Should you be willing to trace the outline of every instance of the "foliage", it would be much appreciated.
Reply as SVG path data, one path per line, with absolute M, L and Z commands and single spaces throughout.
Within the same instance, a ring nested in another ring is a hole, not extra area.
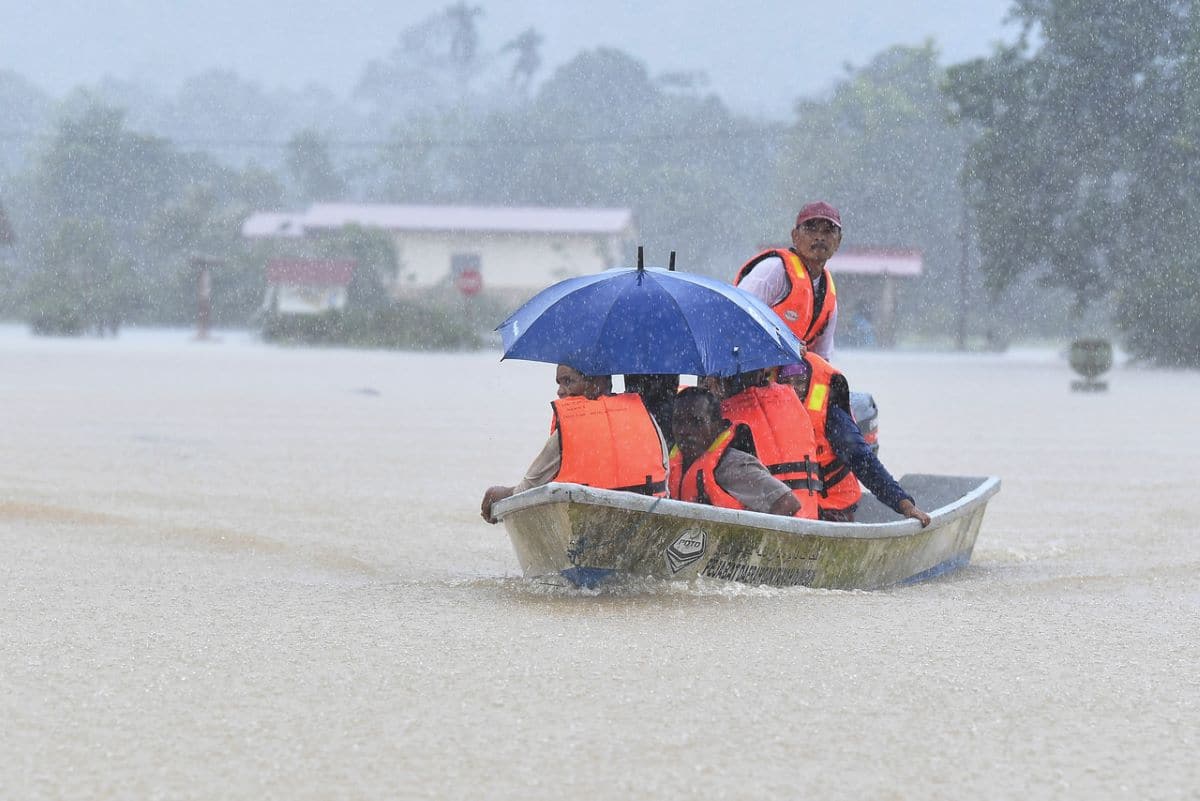
M 838 205 L 845 226 L 844 247 L 916 248 L 922 251 L 925 274 L 910 291 L 911 306 L 920 307 L 925 329 L 945 325 L 951 317 L 959 291 L 958 276 L 961 255 L 962 207 L 959 171 L 969 134 L 951 122 L 941 86 L 945 71 L 938 65 L 938 52 L 931 42 L 918 47 L 893 47 L 879 54 L 866 66 L 848 74 L 827 100 L 806 100 L 796 104 L 796 122 L 788 132 L 774 187 L 777 214 L 759 223 L 760 240 L 786 243 L 793 213 L 807 200 L 826 198 Z M 858 301 L 846 311 L 860 311 Z
M 523 95 L 529 82 L 540 66 L 540 35 L 533 29 L 528 29 L 514 40 L 497 49 L 487 48 L 480 40 L 477 19 L 486 13 L 484 8 L 459 1 L 401 31 L 396 45 L 386 59 L 373 59 L 366 64 L 354 93 L 356 99 L 368 106 L 368 123 L 372 128 L 381 129 L 407 118 L 428 113 L 437 116 L 456 109 L 494 110 L 510 105 Z M 514 63 L 510 70 L 503 65 L 510 61 Z
M 0 137 L 0 179 L 16 171 L 25 158 L 25 148 L 23 138 L 43 129 L 49 117 L 52 104 L 50 98 L 22 77 L 10 71 L 0 69 L 0 107 L 3 111 L 3 133 Z
M 1115 290 L 1127 345 L 1135 354 L 1163 363 L 1200 365 L 1200 307 L 1196 284 L 1196 231 L 1200 229 L 1199 93 L 1200 5 L 1193 0 L 1149 0 L 1135 4 L 1106 2 L 1102 10 L 1079 0 L 1018 0 L 1013 11 L 1026 27 L 1021 40 L 989 57 L 952 68 L 947 85 L 961 117 L 983 129 L 967 160 L 969 199 L 979 221 L 980 248 L 988 284 L 998 292 L 1034 274 L 1046 285 L 1070 289 L 1079 308 Z
M 761 137 L 751 124 L 737 119 L 714 97 L 667 89 L 649 75 L 644 65 L 618 50 L 602 49 L 582 53 L 558 69 L 527 103 L 485 114 L 462 108 L 417 117 L 398 129 L 377 173 L 382 177 L 373 194 L 378 199 L 394 202 L 633 207 L 653 263 L 666 263 L 668 250 L 677 250 L 682 268 L 725 274 L 750 245 L 745 232 L 761 195 L 743 189 L 767 178 L 771 165 Z
M 249 207 L 245 197 L 257 201 L 279 195 L 273 180 L 254 169 L 241 173 L 219 166 L 206 157 L 179 152 L 165 140 L 127 130 L 121 111 L 87 102 L 64 117 L 22 181 L 28 201 L 24 211 L 27 268 L 22 283 L 25 312 L 36 330 L 75 333 L 101 330 L 100 319 L 110 331 L 126 321 L 183 323 L 194 315 L 196 294 L 192 262 L 197 256 L 221 262 L 216 291 L 234 286 L 237 303 L 218 305 L 226 314 L 232 305 L 248 316 L 251 308 L 240 225 Z M 261 297 L 261 273 L 257 273 L 252 295 Z M 110 281 L 113 285 L 102 293 L 95 282 Z
M 461 304 L 429 297 L 401 299 L 390 305 L 363 309 L 350 306 L 344 311 L 332 311 L 317 315 L 270 315 L 264 325 L 263 338 L 269 341 L 291 344 L 316 344 L 418 350 L 449 350 L 476 349 L 482 346 L 483 339 L 477 325 L 472 324 L 470 316 L 462 314 Z
M 951 124 L 936 47 L 893 47 L 845 76 L 826 97 L 799 102 L 791 124 L 740 118 L 706 90 L 704 75 L 652 75 L 643 62 L 614 48 L 582 51 L 538 85 L 541 36 L 531 28 L 497 48 L 483 37 L 482 6 L 460 1 L 401 33 L 393 53 L 367 66 L 353 104 L 316 85 L 299 92 L 265 89 L 228 71 L 205 71 L 167 97 L 141 84 L 106 79 L 67 98 L 49 130 L 50 101 L 17 78 L 0 72 L 0 97 L 43 138 L 30 157 L 9 146 L 1 156 L 26 164 L 2 189 L 21 243 L 6 259 L 2 305 L 30 315 L 40 292 L 53 308 L 83 308 L 93 302 L 68 270 L 50 263 L 51 252 L 68 264 L 119 265 L 134 290 L 123 296 L 122 320 L 180 324 L 195 312 L 194 256 L 215 259 L 213 311 L 219 324 L 249 321 L 262 301 L 264 261 L 273 253 L 354 258 L 362 265 L 349 289 L 352 314 L 386 306 L 396 258 L 389 245 L 362 232 L 297 242 L 243 243 L 238 228 L 247 213 L 329 199 L 479 205 L 616 206 L 633 208 L 650 264 L 661 264 L 676 249 L 680 267 L 725 277 L 760 244 L 783 241 L 798 203 L 821 195 L 842 208 L 848 245 L 920 247 L 927 275 L 900 288 L 905 329 L 941 337 L 955 315 L 964 188 L 971 198 L 988 283 L 1005 298 L 976 311 L 982 328 L 1004 330 L 1004 311 L 1038 301 L 1045 317 L 1022 331 L 1050 331 L 1060 318 L 1059 295 L 1035 294 L 1025 277 L 1041 274 L 1089 302 L 1113 287 L 1130 345 L 1142 350 L 1171 339 L 1175 353 L 1194 342 L 1188 309 L 1197 170 L 1195 110 L 1200 108 L 1186 39 L 1192 3 L 1151 0 L 1137 14 L 1121 6 L 1111 14 L 1090 14 L 1078 0 L 1022 0 L 1015 7 L 1030 28 L 1018 44 L 949 71 L 946 84 L 962 127 Z M 68 218 L 103 234 L 111 259 L 86 249 L 67 255 L 54 228 Z M 1121 248 L 1155 264 L 1151 275 L 1116 264 Z M 960 183 L 962 155 L 974 134 L 980 137 Z M 847 281 L 847 311 L 861 297 Z
M 285 161 L 286 168 L 295 188 L 294 195 L 303 203 L 335 200 L 341 197 L 345 189 L 345 183 L 335 167 L 329 154 L 328 142 L 315 129 L 305 129 L 295 134 L 288 143 Z
M 117 255 L 111 231 L 99 220 L 82 220 L 68 217 L 59 219 L 39 252 L 40 264 L 27 289 L 30 323 L 34 332 L 40 334 L 77 335 L 86 332 L 101 334 L 117 332 L 129 309 L 137 304 L 137 293 L 128 264 Z

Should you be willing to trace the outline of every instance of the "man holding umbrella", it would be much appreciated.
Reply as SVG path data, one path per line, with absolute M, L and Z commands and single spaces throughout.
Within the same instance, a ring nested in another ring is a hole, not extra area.
M 661 497 L 665 495 L 669 455 L 663 435 L 640 397 L 632 392 L 613 396 L 611 376 L 586 376 L 568 365 L 560 364 L 556 370 L 558 400 L 552 402 L 554 417 L 552 433 L 521 481 L 515 486 L 492 486 L 486 491 L 481 504 L 481 516 L 490 523 L 498 522 L 492 514 L 493 504 L 516 493 L 554 481 L 581 484 L 598 488 L 628 491 Z
M 483 518 L 494 523 L 493 504 L 517 492 L 555 480 L 659 495 L 664 491 L 668 459 L 661 431 L 636 393 L 611 396 L 611 376 L 731 375 L 747 370 L 798 362 L 804 347 L 771 309 L 756 298 L 720 280 L 673 270 L 645 267 L 640 247 L 637 268 L 615 268 L 598 273 L 565 279 L 539 292 L 498 326 L 504 346 L 503 357 L 557 363 L 560 400 L 554 403 L 557 428 L 521 484 L 489 487 L 480 506 Z

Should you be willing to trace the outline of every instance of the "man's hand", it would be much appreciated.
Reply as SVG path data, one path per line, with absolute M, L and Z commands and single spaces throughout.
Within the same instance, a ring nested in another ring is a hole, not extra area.
M 899 503 L 899 512 L 905 516 L 919 521 L 922 527 L 926 527 L 930 524 L 931 520 L 930 516 L 916 506 L 911 500 L 905 499 Z
M 497 519 L 492 516 L 492 507 L 494 503 L 509 497 L 513 494 L 513 487 L 501 486 L 491 486 L 485 493 L 481 505 L 481 515 L 483 519 L 492 524 L 498 523 Z
M 779 497 L 772 505 L 769 510 L 770 514 L 786 516 L 794 516 L 800 509 L 800 503 L 794 493 L 790 492 Z

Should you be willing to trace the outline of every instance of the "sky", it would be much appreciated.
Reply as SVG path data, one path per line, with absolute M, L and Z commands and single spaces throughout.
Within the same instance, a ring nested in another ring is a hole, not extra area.
M 646 63 L 652 73 L 702 70 L 709 76 L 709 87 L 736 110 L 778 118 L 789 117 L 794 99 L 819 95 L 845 73 L 845 65 L 861 66 L 890 44 L 919 44 L 932 36 L 946 64 L 989 53 L 995 42 L 1014 39 L 1016 29 L 1004 22 L 1011 0 L 848 0 L 827 4 L 774 0 L 731 2 L 660 0 L 648 2 L 469 0 L 484 10 L 478 21 L 482 47 L 496 48 L 530 26 L 543 34 L 543 77 L 580 51 L 601 46 L 617 47 Z M 78 84 L 94 83 L 106 74 L 171 91 L 185 78 L 214 67 L 230 69 L 267 87 L 301 88 L 311 81 L 348 95 L 368 60 L 386 58 L 400 31 L 440 11 L 457 0 L 363 0 L 333 4 L 329 0 L 164 2 L 160 0 L 48 0 L 36 3 L 0 0 L 0 68 L 15 71 L 42 89 L 59 96 Z

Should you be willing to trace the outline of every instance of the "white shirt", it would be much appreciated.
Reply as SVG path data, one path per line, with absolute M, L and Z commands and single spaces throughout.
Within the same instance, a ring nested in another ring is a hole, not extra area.
M 768 306 L 773 306 L 783 300 L 788 292 L 789 282 L 783 260 L 775 255 L 763 259 L 746 275 L 737 286 L 764 301 Z M 808 349 L 827 361 L 831 361 L 834 349 L 834 336 L 837 319 L 837 309 L 836 304 L 832 310 L 827 326 L 812 341 L 806 344 Z M 814 282 L 814 291 L 824 279 L 823 271 Z

